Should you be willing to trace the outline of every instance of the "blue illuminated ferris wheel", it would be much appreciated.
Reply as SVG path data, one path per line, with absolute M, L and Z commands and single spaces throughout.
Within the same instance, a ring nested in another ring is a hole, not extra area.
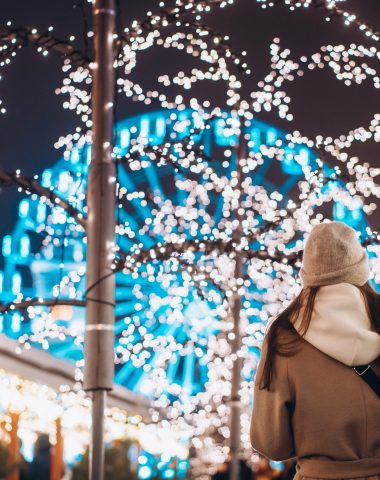
M 204 356 L 210 337 L 218 331 L 218 320 L 214 314 L 215 306 L 200 298 L 195 290 L 177 271 L 153 277 L 116 273 L 116 382 L 138 393 L 150 396 L 150 383 L 147 379 L 152 368 L 157 367 L 160 353 L 172 342 L 182 346 L 171 357 L 165 368 L 167 386 L 177 385 L 191 395 L 201 391 L 207 380 L 207 360 Z M 20 202 L 18 220 L 12 233 L 4 237 L 2 250 L 5 261 L 0 280 L 0 289 L 4 302 L 11 301 L 22 291 L 25 296 L 40 298 L 51 297 L 52 290 L 59 288 L 59 297 L 72 298 L 84 291 L 85 259 L 84 230 L 75 227 L 65 211 L 58 208 L 51 208 L 31 195 Z M 119 236 L 119 247 L 128 252 L 137 244 L 145 248 L 153 247 L 154 241 L 148 229 L 143 228 L 159 214 L 150 198 L 162 205 L 184 205 L 190 194 L 184 189 L 172 187 L 182 174 L 174 171 L 171 165 L 158 166 L 148 161 L 143 169 L 134 169 L 132 163 L 119 166 L 118 177 L 120 188 L 127 192 L 129 202 L 118 205 L 118 221 L 129 234 Z M 5 315 L 0 326 L 2 331 L 12 338 L 22 338 L 25 334 L 33 345 L 49 349 L 52 355 L 73 363 L 83 359 L 81 336 L 84 330 L 84 310 L 79 307 L 57 305 L 49 311 L 49 315 L 37 313 L 24 320 L 21 313 L 17 311 Z M 285 144 L 285 155 L 281 163 L 266 156 L 253 174 L 252 183 L 263 186 L 269 192 L 279 191 L 286 200 L 301 177 L 302 171 L 300 164 L 312 165 L 316 155 L 305 145 L 286 144 L 286 133 L 255 118 L 245 127 L 250 136 L 249 148 L 258 153 L 261 145 L 274 146 L 279 139 Z M 163 111 L 136 116 L 117 124 L 117 151 L 122 154 L 128 151 L 136 138 L 144 137 L 148 145 L 155 146 L 174 138 L 182 138 L 201 121 L 191 110 L 181 112 Z M 77 207 L 82 209 L 85 201 L 86 179 L 91 151 L 88 145 L 72 150 L 69 157 L 60 159 L 53 167 L 44 171 L 41 176 L 43 186 L 58 190 L 66 199 L 75 198 Z M 204 130 L 200 139 L 205 153 L 216 162 L 216 167 L 227 176 L 231 174 L 231 168 L 226 161 L 237 140 L 227 125 L 228 116 L 213 120 L 210 128 Z M 348 211 L 343 205 L 335 203 L 333 214 L 335 219 L 343 220 L 361 230 L 366 224 L 360 209 Z M 223 197 L 219 195 L 214 197 L 211 205 L 201 205 L 204 216 L 211 215 L 216 223 L 222 216 Z M 47 323 L 51 325 L 49 338 L 33 342 Z M 141 353 L 140 347 L 146 337 L 157 347 Z M 73 342 L 73 336 L 65 334 L 65 329 L 76 335 L 77 340 Z

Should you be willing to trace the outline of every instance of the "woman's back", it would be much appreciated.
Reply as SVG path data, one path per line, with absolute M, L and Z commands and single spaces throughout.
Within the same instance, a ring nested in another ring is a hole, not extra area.
M 294 355 L 288 357 L 276 355 L 272 375 L 270 390 L 256 388 L 251 431 L 252 444 L 259 451 L 270 458 L 281 460 L 297 455 L 301 469 L 297 478 L 308 477 L 317 474 L 322 476 L 316 478 L 352 478 L 364 472 L 363 477 L 380 473 L 380 399 L 364 381 L 352 368 L 330 357 L 300 338 L 300 346 Z M 263 356 L 257 374 L 257 383 L 260 378 L 265 361 L 266 349 L 264 347 Z M 380 358 L 373 369 L 380 375 Z M 297 333 L 284 332 L 282 336 L 297 335 Z
M 357 375 L 353 369 L 326 355 L 305 341 L 302 341 L 302 347 L 295 355 L 286 359 L 288 363 L 289 381 L 296 399 L 292 422 L 293 424 L 295 447 L 301 464 L 304 458 L 311 458 L 341 461 L 359 461 L 363 460 L 376 463 L 376 473 L 380 466 L 380 399 L 366 383 Z M 353 473 L 353 467 L 351 463 L 344 475 L 349 475 Z M 380 358 L 374 369 L 380 374 Z M 339 466 L 339 474 L 343 476 L 342 466 Z M 329 471 L 331 471 L 331 463 L 329 463 Z
M 313 226 L 305 244 L 300 273 L 303 287 L 299 295 L 274 320 L 266 333 L 261 360 L 255 382 L 251 436 L 252 446 L 261 453 L 275 460 L 283 460 L 293 457 L 297 458 L 299 468 L 295 478 L 312 480 L 325 479 L 354 479 L 380 480 L 380 397 L 354 370 L 353 366 L 368 366 L 369 375 L 380 375 L 380 297 L 370 285 L 369 259 L 354 230 L 341 222 L 326 222 Z

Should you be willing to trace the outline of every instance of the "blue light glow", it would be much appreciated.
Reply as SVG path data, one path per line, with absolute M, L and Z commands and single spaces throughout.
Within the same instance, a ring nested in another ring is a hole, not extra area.
M 357 206 L 351 205 L 349 209 L 343 204 L 339 202 L 335 202 L 333 209 L 333 219 L 339 221 L 343 221 L 349 225 L 354 228 L 360 228 L 365 220 L 363 212 L 361 203 L 357 201 Z
M 18 313 L 20 312 L 14 312 L 16 313 L 12 314 L 12 330 L 14 333 L 18 333 L 20 331 L 21 327 L 21 315 Z
M 77 148 L 73 148 L 71 152 L 71 155 L 70 159 L 73 164 L 75 164 L 79 162 L 80 158 L 80 154 L 78 149 Z
M 148 458 L 144 455 L 140 455 L 138 459 L 139 464 L 144 465 L 148 462 Z
M 27 199 L 22 199 L 19 205 L 19 214 L 20 218 L 24 218 L 28 216 L 29 210 L 29 200 Z
M 173 469 L 169 469 L 165 470 L 162 474 L 162 477 L 166 479 L 169 479 L 174 478 L 175 474 L 175 470 Z
M 11 235 L 5 235 L 3 239 L 2 249 L 2 253 L 4 257 L 8 257 L 12 252 L 12 239 Z
M 52 171 L 49 169 L 48 169 L 44 171 L 42 175 L 42 180 L 41 182 L 44 187 L 49 187 L 51 186 L 52 176 Z
M 39 203 L 37 206 L 37 212 L 36 219 L 39 224 L 44 222 L 46 218 L 46 205 L 42 203 Z
M 22 280 L 21 276 L 19 272 L 15 272 L 13 275 L 12 280 L 12 293 L 16 295 L 19 293 L 20 293 L 21 289 Z
M 122 149 L 126 149 L 129 147 L 130 143 L 130 133 L 129 129 L 123 129 L 120 133 L 120 148 Z
M 273 128 L 269 128 L 267 131 L 267 134 L 266 143 L 270 146 L 274 145 L 277 139 L 277 130 Z
M 139 478 L 143 480 L 148 479 L 151 477 L 152 473 L 152 469 L 148 466 L 142 466 L 144 467 L 140 467 L 138 473 Z
M 181 388 L 188 397 L 201 391 L 208 379 L 208 367 L 204 355 L 209 338 L 219 331 L 218 316 L 213 314 L 216 305 L 200 299 L 194 287 L 185 286 L 182 274 L 171 272 L 170 278 L 163 281 L 151 276 L 136 278 L 129 275 L 116 275 L 116 333 L 119 338 L 130 324 L 131 332 L 124 337 L 132 347 L 141 341 L 141 330 L 132 326 L 139 325 L 155 338 L 173 338 L 179 343 L 194 342 L 191 353 L 182 354 L 174 352 L 167 366 L 166 374 L 168 382 Z M 4 297 L 11 299 L 19 293 L 28 267 L 29 271 L 24 284 L 31 284 L 27 294 L 33 297 L 50 297 L 52 288 L 60 279 L 60 265 L 62 258 L 61 238 L 63 229 L 67 223 L 67 215 L 60 209 L 54 209 L 29 198 L 27 202 L 20 205 L 20 220 L 14 230 L 13 236 L 9 235 L 3 238 L 3 254 L 5 258 L 5 270 L 10 273 L 8 282 L 3 282 Z M 287 157 L 281 165 L 287 176 L 281 185 L 274 185 L 268 178 L 271 166 L 278 161 L 263 155 L 261 163 L 254 172 L 252 180 L 254 184 L 262 185 L 269 191 L 280 190 L 286 202 L 290 190 L 300 177 L 301 165 L 312 164 L 315 154 L 304 145 L 287 146 L 285 132 L 255 119 L 245 127 L 250 136 L 249 147 L 250 152 L 259 152 L 262 144 L 277 144 L 280 140 L 285 147 Z M 124 154 L 131 144 L 131 139 L 144 134 L 152 146 L 161 143 L 176 134 L 178 138 L 189 132 L 191 127 L 198 127 L 204 124 L 204 120 L 199 113 L 192 111 L 165 111 L 146 114 L 122 121 L 118 126 L 117 147 Z M 174 172 L 170 167 L 159 168 L 152 162 L 147 162 L 146 168 L 137 171 L 122 167 L 119 172 L 119 184 L 129 193 L 144 191 L 158 196 L 165 202 L 182 205 L 188 200 L 189 192 L 179 189 L 174 192 L 168 191 L 167 186 L 173 184 Z M 55 188 L 65 195 L 85 196 L 87 178 L 77 180 L 76 173 L 87 172 L 87 165 L 80 162 L 82 155 L 89 162 L 92 148 L 85 146 L 83 150 L 75 149 L 67 160 L 62 159 L 41 175 L 44 186 Z M 155 217 L 151 205 L 132 195 L 126 208 L 119 209 L 119 220 L 131 233 L 130 237 L 123 235 L 120 241 L 121 249 L 128 250 L 137 242 L 149 249 L 154 243 L 151 236 L 141 231 L 142 223 Z M 214 121 L 210 128 L 200 134 L 206 151 L 217 159 L 233 158 L 233 145 L 238 141 L 231 126 L 238 120 L 225 111 L 225 118 Z M 154 368 L 158 353 L 151 350 L 147 364 L 140 368 L 129 359 L 116 365 L 116 382 L 148 397 L 154 392 L 148 373 Z M 65 251 L 65 268 L 62 275 L 75 268 L 84 268 L 86 248 L 82 232 L 74 233 Z M 50 352 L 60 358 L 74 363 L 82 354 L 81 345 L 71 341 L 61 345 L 57 342 L 50 342 Z M 47 219 L 52 240 L 42 249 L 32 236 Z M 74 308 L 64 321 L 77 331 L 81 331 L 84 321 L 84 312 L 79 308 Z M 22 328 L 35 332 L 44 327 L 37 315 L 31 322 L 22 324 Z M 223 197 L 215 198 L 215 219 L 222 219 Z M 175 314 L 179 318 L 168 320 L 173 314 L 171 294 L 179 306 Z M 84 279 L 76 285 L 80 294 L 84 289 Z M 218 173 L 231 175 L 230 167 Z M 36 244 L 36 258 L 29 252 Z M 347 215 L 337 206 L 337 215 Z M 69 295 L 69 289 L 64 289 L 60 295 Z M 228 149 L 230 157 L 224 155 Z M 7 331 L 10 336 L 15 332 Z
M 29 255 L 30 251 L 30 237 L 25 235 L 21 237 L 20 242 L 20 254 L 22 257 L 26 257 Z

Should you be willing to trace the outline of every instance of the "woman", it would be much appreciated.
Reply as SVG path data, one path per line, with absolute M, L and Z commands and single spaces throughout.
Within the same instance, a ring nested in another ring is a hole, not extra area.
M 297 457 L 297 480 L 335 479 L 380 480 L 380 397 L 352 367 L 371 364 L 371 372 L 380 375 L 380 298 L 368 284 L 369 272 L 368 257 L 362 248 L 353 229 L 340 222 L 330 222 L 314 227 L 305 245 L 301 277 L 304 287 L 299 296 L 271 324 L 265 338 L 262 355 L 255 381 L 253 414 L 251 424 L 251 440 L 253 448 L 273 461 Z

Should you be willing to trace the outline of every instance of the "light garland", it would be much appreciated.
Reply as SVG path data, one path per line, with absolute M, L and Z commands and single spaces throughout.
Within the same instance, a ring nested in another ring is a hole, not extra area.
M 171 135 L 154 142 L 148 130 L 140 132 L 134 127 L 129 129 L 127 141 L 117 137 L 113 158 L 118 165 L 118 242 L 113 272 L 121 282 L 132 282 L 130 302 L 134 311 L 118 313 L 117 340 L 114 359 L 119 373 L 125 365 L 131 377 L 135 375 L 141 392 L 152 398 L 153 420 L 167 422 L 178 432 L 186 432 L 198 454 L 194 462 L 194 479 L 213 473 L 213 465 L 228 458 L 229 422 L 232 366 L 238 355 L 243 359 L 241 394 L 243 456 L 252 460 L 247 429 L 254 373 L 266 323 L 290 302 L 301 286 L 295 275 L 299 266 L 303 239 L 314 225 L 330 217 L 327 209 L 336 207 L 370 214 L 375 210 L 380 188 L 376 181 L 380 170 L 349 156 L 348 149 L 357 141 L 380 140 L 379 114 L 375 114 L 367 127 L 359 127 L 335 138 L 318 135 L 312 139 L 299 131 L 258 139 L 255 118 L 262 111 L 276 111 L 281 118 L 292 122 L 291 99 L 284 86 L 302 77 L 305 71 L 325 68 L 347 87 L 369 80 L 377 90 L 380 86 L 377 69 L 367 64 L 380 58 L 378 47 L 359 45 L 324 45 L 317 52 L 292 59 L 290 50 L 282 48 L 276 37 L 270 46 L 271 70 L 247 97 L 243 96 L 244 75 L 251 74 L 244 55 L 234 51 L 228 38 L 205 25 L 203 18 L 212 8 L 226 8 L 232 1 L 210 0 L 205 1 L 177 1 L 171 9 L 161 1 L 159 14 L 149 13 L 143 21 L 135 21 L 124 32 L 115 34 L 117 79 L 118 91 L 134 101 L 149 105 L 154 103 L 169 111 L 164 122 Z M 65 97 L 63 107 L 75 112 L 81 121 L 75 132 L 57 139 L 56 148 L 65 147 L 65 163 L 71 169 L 68 192 L 62 193 L 59 186 L 44 187 L 20 175 L 0 172 L 0 180 L 17 184 L 43 205 L 49 204 L 49 213 L 39 229 L 44 238 L 38 261 L 50 261 L 58 248 L 72 247 L 83 241 L 86 213 L 84 189 L 87 168 L 85 160 L 79 167 L 77 156 L 86 154 L 91 143 L 91 61 L 67 44 L 36 32 L 10 29 L 0 34 L 1 58 L 4 67 L 24 45 L 26 38 L 44 54 L 53 48 L 64 54 L 64 81 L 56 93 Z M 37 344 L 46 349 L 57 342 L 72 342 L 81 349 L 84 333 L 83 326 L 56 323 L 53 308 L 62 305 L 84 305 L 83 280 L 86 271 L 62 261 L 65 272 L 54 287 L 51 299 L 29 298 L 21 293 L 0 309 L 11 314 L 20 309 L 25 312 L 21 320 L 26 330 L 19 338 L 22 349 Z M 182 70 L 172 77 L 161 75 L 156 79 L 163 90 L 147 90 L 129 78 L 139 64 L 138 53 L 155 46 L 177 50 L 199 60 L 200 66 L 186 73 Z M 226 90 L 226 106 L 213 105 L 210 100 L 186 99 L 185 92 L 169 99 L 163 89 L 174 85 L 186 92 L 204 80 L 224 83 Z M 369 40 L 379 41 L 378 32 L 338 7 L 335 1 L 285 1 L 289 7 L 319 7 L 324 9 L 328 18 L 339 17 L 360 29 Z M 266 164 L 271 162 L 292 174 L 292 201 L 274 186 L 260 184 Z M 159 188 L 150 191 L 130 179 L 152 175 L 152 166 L 174 172 L 168 186 L 176 195 L 166 195 Z M 368 227 L 360 240 L 368 249 L 375 282 L 380 281 L 379 234 Z M 232 351 L 233 328 L 230 316 L 230 301 L 236 294 L 242 298 L 241 324 L 242 346 L 237 353 Z M 225 143 L 220 145 L 218 153 L 210 151 L 208 137 L 219 129 Z M 168 372 L 177 368 L 180 362 L 189 377 L 181 384 L 173 381 Z M 244 268 L 241 277 L 235 278 L 233 266 L 237 254 L 243 258 Z M 235 172 L 237 141 L 243 149 L 238 161 L 242 179 Z M 191 363 L 204 366 L 197 380 Z M 266 8 L 281 1 L 258 1 Z M 335 168 L 328 164 L 326 158 L 339 162 Z M 237 227 L 242 229 L 238 239 L 235 234 Z M 145 314 L 143 323 L 138 312 Z
M 47 433 L 50 437 L 52 445 L 56 440 L 56 420 L 60 420 L 64 440 L 64 460 L 70 470 L 77 461 L 80 455 L 84 453 L 88 447 L 91 418 L 91 403 L 89 398 L 80 390 L 75 391 L 68 386 L 62 385 L 59 390 L 52 388 L 4 371 L 0 369 L 0 437 L 6 444 L 8 432 L 12 429 L 11 420 L 11 414 L 19 415 L 18 429 L 19 435 L 23 440 L 23 452 L 29 459 L 33 457 L 33 448 L 39 433 Z M 171 458 L 186 459 L 188 452 L 179 432 L 171 429 L 169 424 L 164 423 L 159 425 L 146 424 L 141 416 L 116 407 L 107 407 L 105 414 L 105 428 L 106 440 L 109 445 L 112 441 L 128 439 L 139 446 L 140 455 L 165 455 Z M 151 439 L 160 437 L 160 442 L 156 445 Z
M 347 0 L 257 0 L 258 3 L 261 3 L 263 8 L 274 7 L 275 5 L 284 3 L 287 6 L 292 10 L 303 7 L 305 8 L 312 7 L 323 10 L 326 15 L 325 20 L 329 21 L 334 18 L 342 18 L 346 26 L 354 26 L 367 37 L 376 42 L 380 41 L 380 32 L 366 23 L 355 15 L 337 6 L 338 2 L 344 2 Z
M 41 198 L 41 201 L 46 202 L 51 207 L 58 206 L 67 212 L 70 218 L 71 217 L 80 225 L 85 228 L 86 224 L 86 216 L 79 210 L 66 201 L 66 200 L 56 193 L 51 189 L 45 187 L 38 183 L 37 177 L 33 179 L 30 179 L 20 174 L 20 171 L 12 172 L 7 172 L 3 170 L 0 170 L 0 186 L 3 187 L 13 185 L 17 185 L 19 189 L 27 194 L 32 195 L 34 194 Z

